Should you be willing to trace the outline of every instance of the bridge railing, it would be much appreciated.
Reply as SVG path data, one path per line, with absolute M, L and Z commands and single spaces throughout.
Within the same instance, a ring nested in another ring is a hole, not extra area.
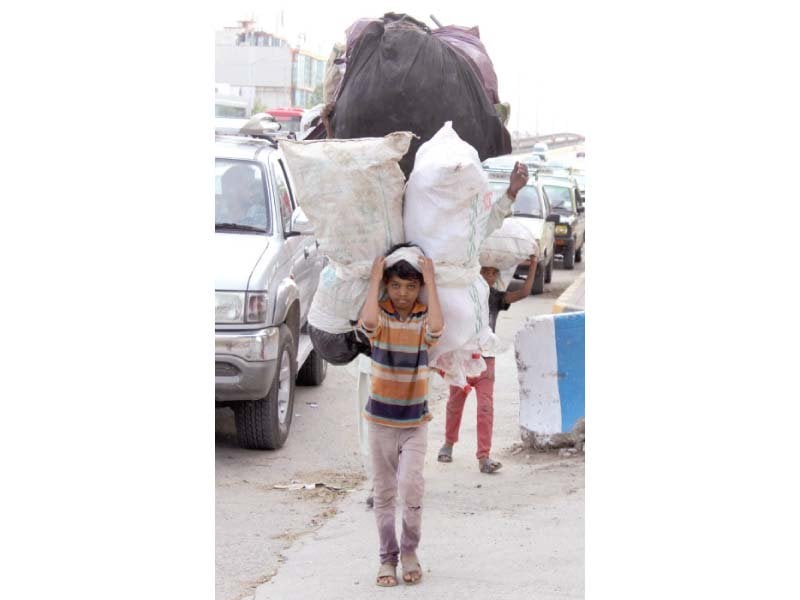
M 555 133 L 543 135 L 518 138 L 512 138 L 512 146 L 513 152 L 520 152 L 532 150 L 535 143 L 540 142 L 545 142 L 548 146 L 551 149 L 579 144 L 585 141 L 584 136 L 573 133 Z

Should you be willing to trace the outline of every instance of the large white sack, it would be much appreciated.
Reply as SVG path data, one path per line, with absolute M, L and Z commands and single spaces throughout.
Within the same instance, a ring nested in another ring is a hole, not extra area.
M 408 132 L 396 132 L 381 138 L 366 138 L 342 140 L 281 141 L 280 145 L 293 178 L 297 200 L 314 228 L 321 252 L 329 257 L 330 263 L 321 274 L 318 289 L 312 302 L 308 318 L 311 325 L 329 333 L 343 333 L 352 330 L 350 322 L 356 320 L 365 298 L 372 261 L 394 245 L 404 241 L 402 216 L 404 177 L 398 163 L 408 150 L 413 135 Z
M 447 122 L 429 141 L 421 145 L 416 155 L 413 169 L 408 181 L 405 197 L 404 220 L 406 239 L 419 244 L 428 256 L 436 261 L 468 266 L 478 264 L 478 251 L 490 212 L 493 196 L 476 150 L 461 139 L 453 129 L 451 122 Z
M 405 193 L 404 222 L 406 239 L 419 245 L 435 263 L 437 288 L 445 322 L 445 329 L 437 345 L 429 351 L 429 367 L 441 371 L 446 381 L 452 385 L 465 386 L 467 377 L 479 375 L 486 367 L 480 354 L 491 354 L 496 346 L 496 339 L 489 326 L 488 311 L 488 286 L 480 274 L 478 255 L 492 203 L 492 195 L 476 150 L 459 138 L 449 121 L 437 134 L 419 148 Z
M 489 287 L 481 275 L 473 276 L 467 284 L 457 286 L 439 285 L 437 273 L 437 290 L 445 322 L 445 329 L 437 345 L 429 350 L 429 366 L 441 371 L 445 380 L 450 384 L 462 387 L 467 384 L 466 378 L 478 376 L 486 368 L 482 355 L 493 355 L 497 347 L 497 341 L 489 326 L 488 301 Z
M 485 239 L 480 248 L 479 260 L 481 267 L 492 267 L 502 271 L 512 268 L 532 255 L 539 256 L 539 248 L 534 236 L 530 230 L 516 220 L 506 218 L 503 223 L 502 227 L 493 232 L 489 237 Z

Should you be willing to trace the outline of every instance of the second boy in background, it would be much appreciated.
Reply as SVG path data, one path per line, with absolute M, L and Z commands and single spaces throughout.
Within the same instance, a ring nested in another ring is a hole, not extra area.
M 446 411 L 445 443 L 439 451 L 438 458 L 439 462 L 452 462 L 453 447 L 457 441 L 466 399 L 471 389 L 475 389 L 477 400 L 477 457 L 480 471 L 484 473 L 494 473 L 502 467 L 501 463 L 490 457 L 493 426 L 493 392 L 495 377 L 495 358 L 485 356 L 486 370 L 477 377 L 469 378 L 467 389 L 451 386 Z M 489 301 L 489 317 L 491 329 L 495 331 L 499 311 L 508 309 L 511 304 L 529 296 L 531 292 L 537 263 L 536 255 L 531 255 L 527 278 L 519 289 L 512 291 L 501 291 L 495 287 L 499 274 L 498 269 L 490 267 L 481 267 L 481 273 L 490 288 Z

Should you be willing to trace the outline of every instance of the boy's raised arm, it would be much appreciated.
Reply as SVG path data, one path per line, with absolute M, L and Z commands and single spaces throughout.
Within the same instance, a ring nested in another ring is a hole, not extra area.
M 522 287 L 516 290 L 506 292 L 503 299 L 506 303 L 510 304 L 523 299 L 527 297 L 531 294 L 535 273 L 537 266 L 537 259 L 536 255 L 529 256 L 530 264 L 528 268 L 528 275 Z
M 368 330 L 373 330 L 377 327 L 378 323 L 379 300 L 378 295 L 384 271 L 385 257 L 381 256 L 376 258 L 373 263 L 366 300 L 360 314 L 360 320 L 363 327 Z
M 493 204 L 486 226 L 484 234 L 484 239 L 502 226 L 503 220 L 511 214 L 511 207 L 516 198 L 517 193 L 528 183 L 528 171 L 527 166 L 522 163 L 516 162 L 510 177 L 509 186 L 504 195 Z
M 444 322 L 439 301 L 435 280 L 434 264 L 432 259 L 422 256 L 420 262 L 424 283 L 428 291 L 428 325 L 431 333 L 437 335 L 441 332 L 444 326 Z

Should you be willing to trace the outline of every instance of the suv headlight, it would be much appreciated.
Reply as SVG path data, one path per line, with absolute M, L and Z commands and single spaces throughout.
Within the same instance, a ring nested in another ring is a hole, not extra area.
M 238 292 L 219 292 L 215 293 L 215 322 L 227 324 L 236 323 L 265 323 L 267 316 L 267 292 L 254 292 L 250 293 Z
M 245 296 L 244 292 L 221 292 L 217 291 L 215 295 L 215 323 L 242 323 L 244 314 Z
M 564 224 L 560 224 L 555 226 L 555 234 L 560 235 L 565 235 L 569 233 L 569 226 Z

